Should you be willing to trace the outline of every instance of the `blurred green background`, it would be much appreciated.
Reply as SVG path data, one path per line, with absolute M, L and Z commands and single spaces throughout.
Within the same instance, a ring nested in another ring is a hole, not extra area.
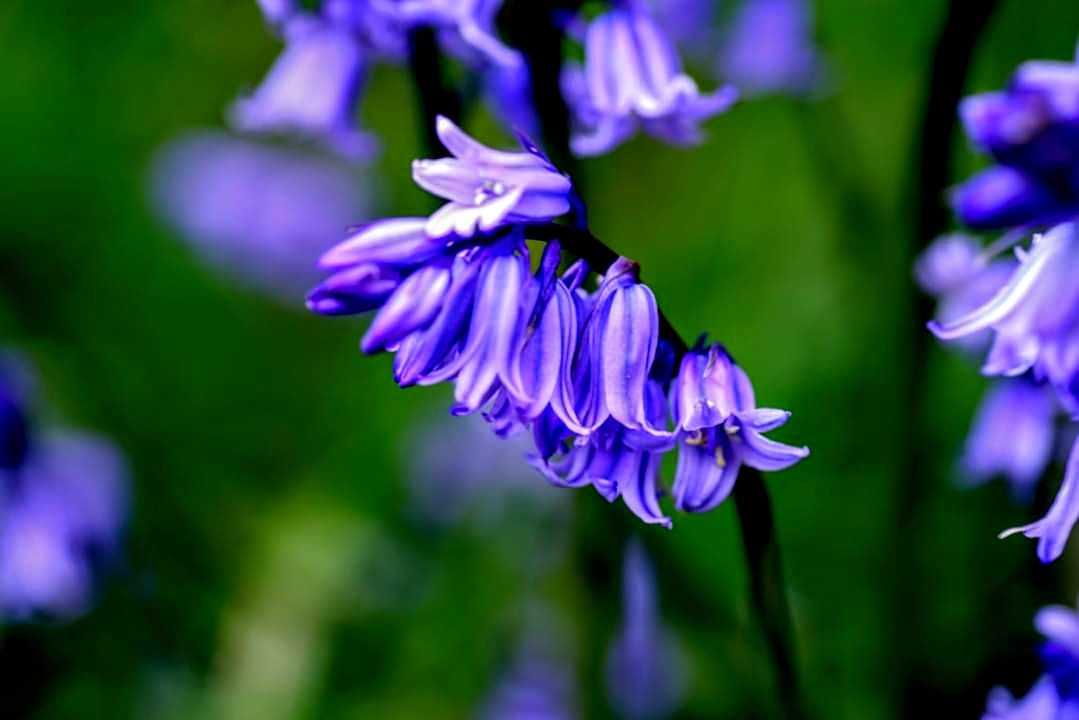
M 363 358 L 355 347 L 363 321 L 327 320 L 247 291 L 210 270 L 148 210 L 146 170 L 157 147 L 191 127 L 221 126 L 225 105 L 260 78 L 279 49 L 251 1 L 90 2 L 9 0 L 0 6 L 0 98 L 0 321 L 4 342 L 34 359 L 50 404 L 64 421 L 111 436 L 130 457 L 136 480 L 126 558 L 92 613 L 67 625 L 13 626 L 0 630 L 0 716 L 39 718 L 468 718 L 496 683 L 531 603 L 540 600 L 566 617 L 584 717 L 604 717 L 602 653 L 620 618 L 616 572 L 623 556 L 614 516 L 629 513 L 588 491 L 571 491 L 555 517 L 433 528 L 410 516 L 404 461 L 422 439 L 413 430 L 448 405 L 445 391 L 396 389 L 387 356 Z M 811 459 L 770 479 L 809 703 L 817 717 L 860 719 L 922 715 L 977 717 L 989 686 L 1003 682 L 1023 692 L 1038 672 L 1031 618 L 1041 603 L 1071 603 L 1077 591 L 1074 550 L 1049 569 L 1038 566 L 1031 542 L 995 540 L 997 531 L 1035 517 L 1039 509 L 1014 507 L 999 483 L 972 491 L 956 488 L 953 463 L 984 383 L 969 362 L 934 346 L 924 378 L 908 367 L 917 334 L 909 260 L 914 242 L 911 199 L 917 125 L 927 89 L 931 49 L 947 6 L 943 0 L 817 0 L 818 34 L 835 73 L 836 93 L 813 105 L 781 98 L 748 102 L 710 123 L 707 144 L 684 152 L 644 139 L 580 166 L 596 234 L 640 262 L 666 313 L 687 336 L 704 329 L 728 345 L 753 378 L 761 403 L 794 411 L 781 439 L 812 447 Z M 676 717 L 769 717 L 775 710 L 769 668 L 749 607 L 734 509 L 724 506 L 705 516 L 676 516 L 674 531 L 641 527 L 659 549 L 660 600 L 692 666 L 689 697 Z M 1079 4 L 1005 0 L 976 51 L 968 90 L 994 89 L 1024 58 L 1070 58 L 1079 28 Z M 420 155 L 414 94 L 403 68 L 379 67 L 363 102 L 363 122 L 383 139 L 384 151 L 369 173 L 386 213 L 425 212 L 431 201 L 409 180 L 408 161 Z M 915 447 L 933 461 L 924 478 L 907 477 L 904 460 Z M 978 162 L 960 140 L 952 178 L 967 175 Z M 534 558 L 560 541 L 568 551 L 538 572 Z M 505 141 L 482 116 L 474 126 L 487 141 Z

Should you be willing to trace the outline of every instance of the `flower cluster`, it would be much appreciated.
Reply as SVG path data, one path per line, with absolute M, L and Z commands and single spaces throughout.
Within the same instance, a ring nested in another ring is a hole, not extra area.
M 918 271 L 924 286 L 942 296 L 942 314 L 929 328 L 942 340 L 963 342 L 973 347 L 989 342 L 982 374 L 1008 379 L 990 394 L 979 413 L 965 462 L 975 476 L 1000 471 L 1007 473 L 1021 490 L 1027 490 L 1047 464 L 1052 452 L 1055 416 L 1061 411 L 1074 420 L 1079 418 L 1079 227 L 1076 223 L 1079 169 L 1079 64 L 1031 62 L 1020 67 L 1007 90 L 965 99 L 960 111 L 973 142 L 992 155 L 997 164 L 966 182 L 954 196 L 959 217 L 973 228 L 1012 230 L 1000 243 L 984 251 L 973 242 L 951 237 L 931 248 Z M 1068 458 L 1064 481 L 1047 515 L 1042 520 L 1011 530 L 1039 540 L 1038 555 L 1046 563 L 1060 556 L 1079 514 L 1079 445 L 1077 441 Z M 1015 259 L 993 260 L 998 251 L 1016 244 L 1028 228 L 1058 223 L 1043 234 L 1035 234 L 1029 246 L 1016 248 Z
M 1023 699 L 1016 699 L 1005 688 L 997 687 L 990 693 L 983 720 L 1065 720 L 1079 716 L 1079 616 L 1074 609 L 1058 606 L 1051 606 L 1042 609 L 1035 617 L 1035 626 L 1046 639 L 1039 651 L 1045 672 Z
M 519 91 L 527 74 L 523 58 L 500 41 L 494 33 L 494 18 L 501 0 L 324 0 L 317 11 L 308 11 L 299 0 L 259 0 L 265 19 L 285 43 L 285 48 L 258 89 L 233 103 L 229 118 L 235 129 L 254 132 L 285 133 L 321 142 L 347 158 L 367 157 L 374 148 L 373 140 L 356 127 L 355 116 L 369 68 L 377 62 L 400 62 L 408 55 L 409 35 L 418 28 L 429 28 L 437 34 L 442 47 L 482 73 L 486 82 L 501 95 L 510 87 Z
M 1079 231 L 1074 223 L 1064 223 L 1041 235 L 1036 235 L 1028 250 L 1017 252 L 1018 262 L 1011 271 L 1002 287 L 981 305 L 953 319 L 930 323 L 930 329 L 943 340 L 963 339 L 991 332 L 992 344 L 982 368 L 983 374 L 1008 378 L 1026 377 L 1028 382 L 1052 387 L 1060 407 L 1073 418 L 1079 417 Z M 1030 537 L 1039 539 L 1038 556 L 1046 563 L 1059 556 L 1079 515 L 1079 445 L 1077 441 L 1069 460 L 1063 484 L 1045 519 L 1007 532 L 1021 532 Z M 1018 436 L 1019 418 L 1029 413 L 1051 424 L 1054 413 L 1052 401 L 1032 401 L 1028 395 L 1012 394 L 1007 407 L 996 409 L 1013 414 L 1009 433 L 1017 461 L 1028 467 L 1024 475 L 1043 464 L 1048 454 L 1028 445 L 1020 449 L 1021 442 L 1032 438 Z M 1031 432 L 1035 438 L 1053 430 L 1042 429 Z M 1031 458 L 1018 457 L 1029 451 Z
M 126 468 L 114 447 L 97 438 L 79 433 L 51 431 L 40 435 L 31 433 L 27 409 L 28 383 L 24 369 L 9 356 L 0 368 L 0 615 L 7 619 L 25 619 L 34 617 L 69 618 L 85 610 L 91 598 L 97 569 L 117 552 L 126 509 Z
M 524 152 L 498 152 L 478 143 L 443 117 L 436 130 L 453 157 L 413 163 L 415 181 L 449 201 L 428 218 L 395 218 L 369 224 L 324 255 L 320 264 L 330 275 L 308 295 L 308 308 L 327 315 L 377 311 L 360 345 L 365 352 L 395 351 L 394 376 L 400 386 L 455 383 L 455 415 L 481 412 L 502 437 L 529 429 L 537 446 L 531 462 L 554 484 L 571 487 L 592 486 L 611 502 L 619 497 L 645 522 L 670 525 L 658 504 L 662 454 L 678 447 L 680 452 L 673 490 L 678 509 L 695 512 L 713 508 L 728 495 L 742 464 L 768 471 L 787 468 L 809 452 L 768 440 L 762 434 L 785 423 L 788 412 L 757 408 L 748 378 L 721 346 L 702 342 L 678 356 L 674 338 L 660 336 L 660 314 L 652 290 L 639 281 L 637 264 L 620 257 L 608 267 L 590 268 L 582 258 L 562 270 L 562 246 L 587 240 L 604 249 L 586 230 L 552 222 L 578 204 L 572 185 L 531 142 L 523 141 Z M 528 240 L 548 241 L 534 268 Z M 603 272 L 594 290 L 588 284 L 591 269 Z
M 960 463 L 960 471 L 970 484 L 979 484 L 997 476 L 1005 478 L 1017 500 L 1029 500 L 1036 483 L 1050 462 L 1055 439 L 1056 402 L 1051 389 L 1029 372 L 1017 377 L 1006 377 L 996 381 L 987 391 L 977 411 Z M 976 240 L 964 235 L 946 235 L 934 242 L 920 258 L 915 268 L 917 279 L 924 290 L 938 297 L 937 324 L 947 324 L 964 317 L 982 306 L 996 295 L 1015 271 L 1017 263 L 1011 256 L 992 258 L 984 252 Z M 984 353 L 992 341 L 992 330 L 961 335 L 953 341 L 969 354 Z
M 954 201 L 959 218 L 970 227 L 989 230 L 1051 224 L 1072 218 L 1079 214 L 1079 63 L 1032 61 L 1019 66 L 1006 90 L 969 97 L 960 107 L 961 116 L 969 136 L 975 146 L 992 157 L 995 164 L 966 181 L 956 192 Z

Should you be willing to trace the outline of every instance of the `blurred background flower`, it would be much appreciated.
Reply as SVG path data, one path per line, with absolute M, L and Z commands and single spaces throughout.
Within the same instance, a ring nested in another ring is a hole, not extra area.
M 273 295 L 288 305 L 298 305 L 304 293 L 317 279 L 316 260 L 323 251 L 343 236 L 346 228 L 370 218 L 373 190 L 370 172 L 354 168 L 325 154 L 220 131 L 195 131 L 170 141 L 157 154 L 152 171 L 152 195 L 154 207 L 165 222 L 205 261 L 229 279 Z
M 127 466 L 115 448 L 102 439 L 86 434 L 34 427 L 31 372 L 23 360 L 7 353 L 0 362 L 0 403 L 4 421 L 0 422 L 0 444 L 4 449 L 4 462 L 0 472 L 0 612 L 5 620 L 51 619 L 68 621 L 89 609 L 103 571 L 117 563 L 129 505 Z

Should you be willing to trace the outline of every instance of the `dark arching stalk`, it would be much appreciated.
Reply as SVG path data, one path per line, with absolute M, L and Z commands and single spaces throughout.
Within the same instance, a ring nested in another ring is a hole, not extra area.
M 922 501 L 937 480 L 927 453 L 930 444 L 924 434 L 924 389 L 927 385 L 930 338 L 926 325 L 932 310 L 931 300 L 908 279 L 910 289 L 909 322 L 904 325 L 910 334 L 909 355 L 901 365 L 907 370 L 901 388 L 903 403 L 900 426 L 906 430 L 900 439 L 895 538 L 897 544 L 896 645 L 900 662 L 899 692 L 902 703 L 900 715 L 906 718 L 928 710 L 944 711 L 919 691 L 925 680 L 918 666 L 921 633 L 918 624 L 921 571 L 916 558 L 906 549 L 907 539 L 917 536 Z M 973 53 L 999 3 L 995 0 L 952 0 L 934 46 L 931 64 L 927 69 L 927 92 L 915 145 L 918 149 L 917 163 L 911 174 L 909 197 L 915 226 L 902 271 L 909 278 L 914 261 L 929 242 L 947 229 L 951 217 L 945 194 L 950 183 L 952 159 L 954 155 L 958 105 L 963 94 Z
M 458 122 L 463 111 L 460 93 L 451 85 L 434 30 L 429 27 L 418 27 L 409 34 L 409 67 L 416 89 L 420 113 L 419 117 L 426 155 L 431 158 L 444 156 L 446 152 L 436 133 L 436 119 L 439 114 Z

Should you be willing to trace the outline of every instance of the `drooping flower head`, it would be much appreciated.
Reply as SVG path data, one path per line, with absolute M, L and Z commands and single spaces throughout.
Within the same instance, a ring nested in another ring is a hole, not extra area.
M 29 436 L 26 419 L 28 398 L 9 357 L 0 366 L 0 395 L 4 405 L 0 444 L 5 450 L 4 465 L 0 470 L 0 614 L 7 620 L 21 620 L 39 617 L 66 619 L 84 612 L 90 604 L 100 567 L 117 553 L 126 513 L 126 466 L 112 445 L 87 434 L 50 430 Z
M 746 465 L 769 470 L 790 466 L 808 452 L 775 443 L 760 435 L 786 421 L 785 412 L 757 409 L 747 379 L 722 350 L 697 348 L 685 355 L 692 368 L 676 376 L 678 357 L 671 339 L 662 339 L 659 308 L 652 290 L 640 281 L 638 264 L 623 258 L 610 262 L 591 291 L 589 266 L 580 258 L 562 271 L 563 244 L 598 243 L 583 227 L 554 223 L 575 205 L 572 184 L 526 139 L 523 152 L 495 151 L 476 142 L 447 120 L 439 119 L 438 133 L 454 157 L 414 163 L 415 181 L 449 201 L 428 218 L 396 218 L 374 222 L 323 255 L 321 266 L 331 274 L 308 296 L 309 309 L 329 315 L 377 311 L 360 345 L 365 352 L 394 351 L 394 379 L 402 386 L 454 383 L 454 414 L 481 413 L 500 437 L 530 429 L 537 450 L 529 460 L 551 483 L 571 487 L 591 486 L 610 501 L 620 498 L 644 522 L 670 525 L 659 504 L 665 492 L 659 473 L 663 454 L 682 445 L 684 453 L 708 452 L 707 458 L 679 471 L 674 492 L 698 498 L 712 482 L 713 468 Z M 698 393 L 725 394 L 720 409 L 683 426 L 672 404 Z M 732 384 L 712 375 L 713 366 L 695 359 L 711 353 L 726 360 Z M 712 508 L 722 497 L 680 504 L 679 508 L 694 511 Z M 535 264 L 530 239 L 548 243 Z
M 990 230 L 1053 224 L 1079 216 L 1079 64 L 1067 62 L 1031 61 L 1019 66 L 1005 90 L 968 97 L 959 108 L 968 135 L 975 146 L 992 157 L 995 164 L 966 181 L 955 193 L 954 204 L 961 221 L 972 228 Z
M 1079 616 L 1072 608 L 1051 606 L 1041 609 L 1035 619 L 1035 626 L 1046 639 L 1039 651 L 1045 673 L 1023 699 L 1015 699 L 1006 689 L 999 687 L 990 692 L 983 720 L 1069 720 L 1079 716 Z
M 931 330 L 943 340 L 957 340 L 991 332 L 992 344 L 982 368 L 984 375 L 1010 377 L 1027 375 L 1034 384 L 1048 384 L 1055 390 L 1060 406 L 1074 418 L 1079 411 L 1079 236 L 1074 223 L 1065 223 L 1034 239 L 1029 250 L 1017 250 L 1018 261 L 1001 287 L 982 304 L 957 317 L 929 324 Z M 1012 443 L 1019 443 L 1016 428 L 1026 428 L 1025 447 L 993 452 L 982 446 L 980 459 L 994 465 L 1000 457 L 1007 456 L 1023 482 L 1029 482 L 1029 475 L 1045 463 L 1047 434 L 1051 437 L 1052 401 L 1011 393 L 1006 411 L 1014 414 L 1009 431 Z M 1038 555 L 1046 563 L 1060 555 L 1079 513 L 1079 444 L 1068 462 L 1064 482 L 1047 516 L 1043 520 L 1012 530 L 1039 539 Z M 994 429 L 1000 419 L 980 420 L 976 442 L 1001 442 Z M 1002 406 L 990 406 L 989 411 L 1005 410 Z M 1045 427 L 1047 414 L 1050 427 Z
M 976 148 L 990 155 L 995 164 L 966 181 L 954 194 L 953 202 L 960 220 L 969 227 L 984 230 L 1010 230 L 999 245 L 1015 245 L 1030 229 L 1055 225 L 1041 236 L 1036 234 L 1029 248 L 1016 250 L 1017 263 L 1010 267 L 1002 284 L 982 302 L 931 323 L 929 328 L 941 339 L 961 342 L 989 334 L 992 344 L 981 370 L 987 376 L 1025 377 L 1036 385 L 1048 384 L 1056 394 L 1055 402 L 1014 386 L 990 396 L 982 411 L 971 442 L 977 453 L 975 467 L 1005 469 L 1025 483 L 1045 460 L 1047 405 L 1058 405 L 1074 419 L 1079 418 L 1079 231 L 1074 220 L 1079 212 L 1079 64 L 1033 60 L 1019 67 L 1006 90 L 966 98 L 959 109 L 966 131 Z M 1062 485 L 1047 515 L 1042 520 L 1002 533 L 1008 535 L 1017 532 L 1038 540 L 1038 556 L 1046 563 L 1060 556 L 1079 514 L 1079 442 L 1070 453 Z M 1023 447 L 1014 432 L 1017 427 L 1024 433 Z
M 1029 373 L 1022 376 L 997 381 L 987 391 L 977 411 L 959 463 L 959 469 L 965 482 L 978 485 L 998 475 L 1007 481 L 1016 499 L 1024 501 L 1030 498 L 1034 486 L 1048 465 L 1053 451 L 1055 436 L 1056 399 L 1051 388 Z M 915 267 L 915 275 L 922 289 L 938 298 L 937 323 L 944 325 L 965 317 L 989 301 L 1007 284 L 1018 264 L 1013 257 L 993 257 L 971 236 L 956 234 L 939 237 L 919 258 Z M 994 331 L 989 328 L 953 339 L 953 343 L 970 355 L 984 354 L 993 342 Z
M 621 717 L 636 720 L 668 717 L 682 704 L 688 688 L 687 661 L 673 636 L 663 624 L 658 603 L 658 591 L 654 570 L 643 548 L 638 541 L 631 541 L 626 548 L 623 563 L 623 615 L 618 631 L 608 650 L 606 664 L 606 686 L 609 703 Z
M 786 469 L 809 455 L 808 448 L 791 446 L 766 438 L 763 433 L 779 428 L 787 422 L 791 413 L 782 410 L 757 407 L 754 392 L 747 375 L 719 344 L 707 345 L 703 335 L 697 345 L 684 356 L 675 387 L 674 409 L 675 421 L 683 432 L 674 484 L 675 501 L 679 509 L 691 512 L 707 511 L 722 502 L 732 489 L 739 470 L 743 464 L 765 472 Z
M 202 131 L 185 134 L 163 147 L 155 157 L 151 175 L 153 209 L 212 266 L 245 284 L 292 302 L 315 278 L 313 265 L 325 247 L 339 237 L 342 229 L 370 215 L 369 190 L 349 167 L 335 157 L 305 149 L 276 146 L 254 138 L 243 138 L 223 132 Z
M 578 130 L 572 139 L 572 149 L 577 155 L 602 155 L 627 140 L 640 130 L 675 145 L 690 145 L 701 141 L 700 122 L 729 109 L 738 95 L 732 87 L 725 87 L 712 93 L 701 93 L 693 79 L 684 73 L 674 46 L 641 0 L 620 0 L 589 24 L 585 36 L 585 67 L 568 66 L 563 81 L 564 92 L 573 109 Z

